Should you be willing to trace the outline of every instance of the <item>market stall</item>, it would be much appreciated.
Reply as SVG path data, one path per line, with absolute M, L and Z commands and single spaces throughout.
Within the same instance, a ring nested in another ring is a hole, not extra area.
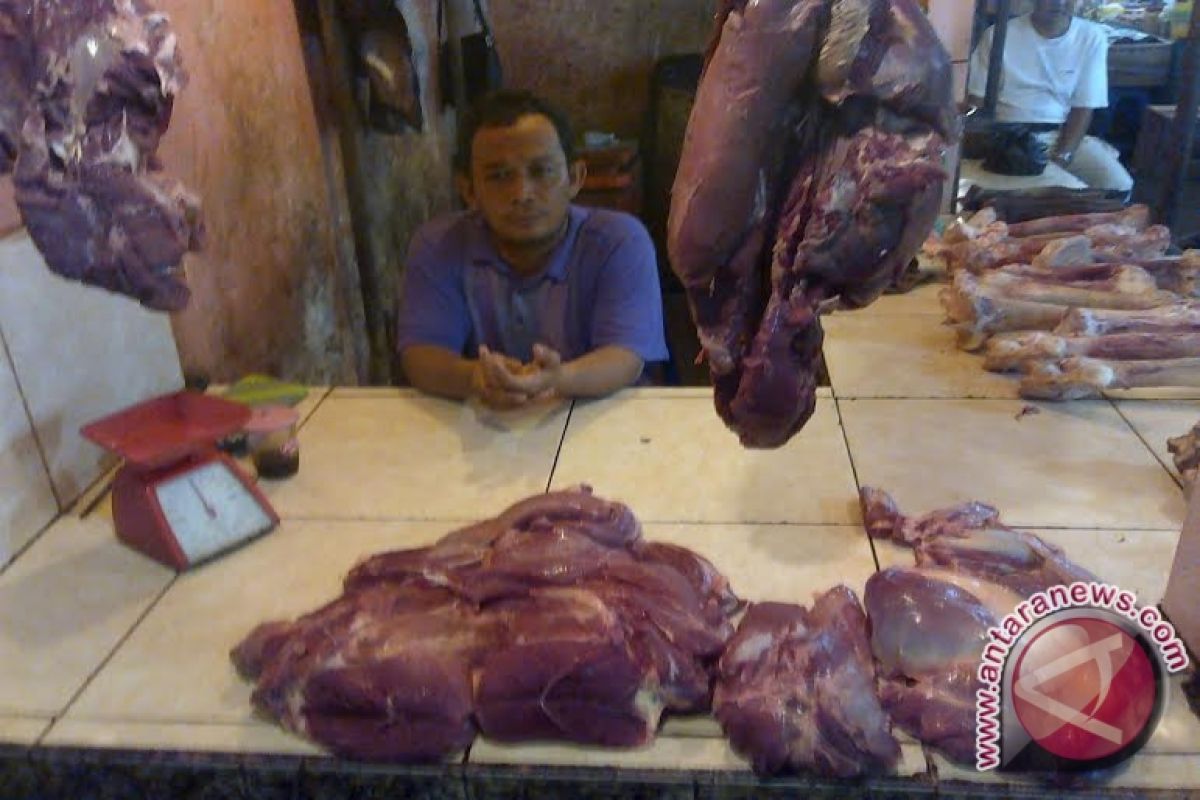
M 577 191 L 637 210 L 637 147 L 594 131 L 583 159 L 612 172 L 586 181 L 554 111 L 521 94 L 467 118 L 456 178 L 469 210 L 420 228 L 390 330 L 368 169 L 381 135 L 400 137 L 418 172 L 441 158 L 446 108 L 500 75 L 485 4 L 308 3 L 313 101 L 338 109 L 342 127 L 305 138 L 326 159 L 329 208 L 342 209 L 339 258 L 364 258 L 354 292 L 297 280 L 286 289 L 305 300 L 292 318 L 309 353 L 341 354 L 377 378 L 399 361 L 414 387 L 322 385 L 290 357 L 269 365 L 292 383 L 255 375 L 230 386 L 144 358 L 142 339 L 171 344 L 168 324 L 100 332 L 109 307 L 84 315 L 42 284 L 0 284 L 0 398 L 6 411 L 0 475 L 17 488 L 0 508 L 15 530 L 0 532 L 0 797 L 337 797 L 1192 796 L 1200 791 L 1200 704 L 1194 600 L 1200 509 L 1189 490 L 1200 447 L 1186 436 L 1200 417 L 1199 262 L 1148 209 L 1102 193 L 991 195 L 969 214 L 939 218 L 949 158 L 960 138 L 955 68 L 964 64 L 912 0 L 769 0 L 722 3 L 679 156 L 662 249 L 690 313 L 711 386 L 645 386 L 638 376 L 662 354 L 658 299 L 617 307 L 658 282 L 651 242 L 632 216 L 581 211 Z M 188 308 L 235 352 L 252 330 L 193 297 L 184 259 L 205 245 L 198 199 L 160 170 L 157 148 L 185 79 L 170 22 L 139 3 L 97 3 L 92 19 L 0 2 L 0 43 L 8 45 L 0 150 L 26 230 L 0 246 L 43 278 L 107 289 L 143 315 Z M 43 346 L 82 339 L 125 358 L 171 390 L 151 389 Z M 218 197 L 218 221 L 244 236 L 271 222 L 239 217 L 239 184 Z M 581 346 L 549 320 L 568 303 L 576 319 L 604 308 Z M 352 308 L 369 339 L 324 335 L 342 324 L 327 306 Z M 471 268 L 497 282 L 490 328 Z M 223 129 L 262 141 L 233 109 Z M 259 289 L 230 280 L 220 290 L 244 300 Z M 67 463 L 63 439 L 91 460 Z M 222 85 L 201 60 L 200 86 Z
M 906 738 L 895 775 L 851 786 L 804 778 L 757 781 L 709 716 L 669 718 L 651 745 L 630 750 L 543 744 L 500 745 L 483 738 L 443 767 L 368 767 L 338 762 L 252 712 L 249 684 L 238 677 L 226 654 L 258 621 L 296 615 L 335 597 L 344 572 L 366 554 L 431 543 L 445 532 L 533 492 L 590 481 L 600 494 L 626 501 L 642 521 L 646 539 L 689 547 L 718 565 L 735 591 L 758 600 L 810 603 L 813 594 L 842 582 L 859 593 L 873 572 L 906 559 L 901 546 L 866 536 L 856 498 L 858 485 L 888 486 L 904 506 L 922 510 L 982 497 L 1002 509 L 1005 520 L 1062 547 L 1071 559 L 1153 604 L 1161 598 L 1183 520 L 1185 503 L 1172 473 L 1148 444 L 1200 412 L 1200 400 L 1104 400 L 1040 407 L 1028 415 L 1008 384 L 981 385 L 967 355 L 955 352 L 930 291 L 923 290 L 856 317 L 829 320 L 831 389 L 821 393 L 813 422 L 785 449 L 763 453 L 724 450 L 728 434 L 711 413 L 705 391 L 648 389 L 519 419 L 499 420 L 402 390 L 313 389 L 303 406 L 300 472 L 292 478 L 260 484 L 283 520 L 278 530 L 218 560 L 178 576 L 116 542 L 107 503 L 65 515 L 0 577 L 5 624 L 3 689 L 6 796 L 19 796 L 31 774 L 51 777 L 61 796 L 74 796 L 103 777 L 118 797 L 131 786 L 191 785 L 193 793 L 230 785 L 336 793 L 352 786 L 433 796 L 592 795 L 745 796 L 804 791 L 922 794 L 969 784 L 1034 787 L 1036 779 L 979 775 Z M 1090 774 L 1056 790 L 1118 795 L 1132 791 L 1195 791 L 1200 768 L 1200 724 L 1175 677 L 1165 716 L 1144 751 L 1117 771 Z M 886 342 L 869 341 L 868 321 L 893 332 Z M 43 608 L 38 628 L 22 626 L 22 616 L 32 607 Z M 719 466 L 704 456 L 724 452 Z

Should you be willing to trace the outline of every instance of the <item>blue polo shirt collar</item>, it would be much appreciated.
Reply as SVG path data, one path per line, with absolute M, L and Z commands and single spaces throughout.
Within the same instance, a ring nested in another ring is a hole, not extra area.
M 586 209 L 572 204 L 568 210 L 568 225 L 567 232 L 551 256 L 546 270 L 535 278 L 523 280 L 513 273 L 510 266 L 503 260 L 494 245 L 482 215 L 477 212 L 472 214 L 472 222 L 473 234 L 468 245 L 468 257 L 471 263 L 480 266 L 488 266 L 517 281 L 529 280 L 535 283 L 545 279 L 560 283 L 567 281 L 570 255 L 583 223 L 588 215 Z

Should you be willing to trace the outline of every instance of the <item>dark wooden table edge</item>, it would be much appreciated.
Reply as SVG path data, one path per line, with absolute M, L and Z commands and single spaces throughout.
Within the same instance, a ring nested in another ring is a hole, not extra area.
M 715 798 L 818 797 L 824 798 L 983 797 L 1032 798 L 1060 797 L 1115 798 L 1197 798 L 1200 792 L 1182 789 L 1138 789 L 1076 784 L 1042 784 L 938 780 L 932 775 L 841 780 L 795 777 L 762 780 L 747 772 L 451 763 L 413 766 L 367 764 L 314 756 L 163 750 L 0 745 L 0 798 L 38 800 L 141 797 L 185 800 L 189 798 L 403 797 L 410 798 L 569 798 L 573 800 L 632 797 Z

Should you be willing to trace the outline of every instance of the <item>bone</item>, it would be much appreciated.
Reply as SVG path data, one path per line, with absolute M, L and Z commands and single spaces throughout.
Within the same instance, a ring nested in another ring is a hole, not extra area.
M 1007 236 L 1007 226 L 1004 222 L 998 221 L 997 215 L 994 209 L 990 207 L 985 207 L 965 220 L 956 220 L 947 227 L 941 238 L 945 244 L 954 244 L 974 240 L 987 233 L 997 233 Z
M 1117 212 L 1108 212 L 1048 217 L 1009 225 L 1009 235 L 1018 238 L 1041 234 L 1081 232 L 1098 225 L 1115 224 L 1137 231 L 1145 230 L 1149 222 L 1149 207 L 1138 204 Z
M 1086 308 L 1072 309 L 1054 329 L 1054 333 L 1064 336 L 1095 336 L 1120 333 L 1159 332 L 1174 331 L 1200 331 L 1200 302 L 1186 301 L 1148 310 L 1132 311 Z
M 1091 240 L 1085 236 L 1074 236 L 1051 242 L 1032 260 L 1032 266 L 1045 272 L 1070 271 L 1076 268 L 1103 265 L 1125 265 L 1139 267 L 1154 276 L 1158 288 L 1186 296 L 1196 296 L 1200 289 L 1200 251 L 1190 250 L 1180 256 L 1162 256 L 1143 258 L 1127 258 L 1113 248 L 1093 248 Z
M 1124 263 L 1163 256 L 1171 243 L 1170 230 L 1158 224 L 1139 231 L 1131 227 L 1110 223 L 1092 226 L 1077 234 L 1058 233 L 1040 234 L 1022 238 L 1013 237 L 1004 226 L 997 225 L 983 230 L 975 238 L 944 245 L 946 264 L 953 271 L 964 269 L 978 273 L 1013 263 L 1030 263 L 1045 267 L 1089 263 L 1082 260 Z M 1057 244 L 1065 239 L 1087 239 L 1091 257 L 1081 241 L 1073 241 L 1069 244 Z M 1054 248 L 1045 256 L 1039 265 L 1038 258 L 1048 248 Z
M 1029 270 L 1022 274 L 1000 270 L 983 275 L 979 281 L 980 287 L 997 290 L 1010 298 L 1073 307 L 1083 307 L 1105 309 L 1148 309 L 1170 304 L 1178 299 L 1173 293 L 1158 289 L 1153 277 L 1141 268 L 1120 266 L 1108 272 L 1108 277 L 1097 280 L 1058 278 L 1043 272 L 1033 271 L 1038 277 L 1031 277 Z
M 978 279 L 964 272 L 956 275 L 952 287 L 942 291 L 940 298 L 950 322 L 957 330 L 959 348 L 970 351 L 979 350 L 991 335 L 1012 331 L 1050 330 L 1060 323 L 1069 309 L 1065 306 L 1013 298 L 994 288 L 981 286 Z
M 1185 358 L 1156 361 L 1120 361 L 1078 357 L 1072 357 L 1058 361 L 1030 362 L 1020 385 L 1020 396 L 1030 399 L 1064 401 L 1099 397 L 1104 390 L 1117 389 L 1178 387 L 1200 388 L 1200 358 Z
M 1043 269 L 1053 269 L 1062 267 L 1092 264 L 1094 260 L 1091 241 L 1087 236 L 1078 235 L 1059 239 L 1048 244 L 1032 261 L 1033 266 Z
M 1127 361 L 1154 360 L 1200 357 L 1200 332 L 1142 333 L 1129 333 L 1100 336 L 1065 337 L 1042 331 L 1031 331 L 993 336 L 986 344 L 985 369 L 995 372 L 1018 371 L 1028 362 L 1040 360 L 1056 360 L 1076 356 Z

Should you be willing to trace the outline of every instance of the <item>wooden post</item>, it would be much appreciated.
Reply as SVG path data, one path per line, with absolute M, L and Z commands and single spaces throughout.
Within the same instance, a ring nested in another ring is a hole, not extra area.
M 1164 176 L 1156 206 L 1156 218 L 1160 223 L 1172 227 L 1176 221 L 1180 197 L 1191 161 L 1198 108 L 1200 104 L 1200 20 L 1200 1 L 1193 4 L 1186 45 L 1182 61 L 1181 92 L 1167 141 Z
M 391 361 L 380 299 L 378 268 L 371 245 L 368 201 L 362 171 L 362 148 L 360 114 L 351 83 L 352 70 L 349 59 L 349 46 L 337 10 L 338 0 L 317 0 L 322 42 L 330 79 L 329 86 L 335 109 L 339 118 L 338 130 L 344 164 L 347 197 L 350 208 L 369 347 L 369 375 L 371 383 L 387 385 L 392 382 Z
M 1003 57 L 1005 48 L 1011 8 L 1011 0 L 997 0 L 997 9 L 990 52 L 983 111 L 985 118 L 989 120 L 994 118 L 1000 90 L 1000 85 L 1003 69 Z

